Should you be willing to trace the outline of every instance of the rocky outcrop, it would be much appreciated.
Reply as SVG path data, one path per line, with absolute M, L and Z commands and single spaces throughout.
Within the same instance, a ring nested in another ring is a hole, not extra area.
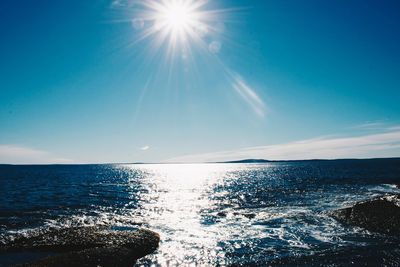
M 33 263 L 28 263 L 21 266 L 107 266 L 132 266 L 136 260 L 144 256 L 153 252 L 157 248 L 160 239 L 158 234 L 149 230 L 141 229 L 133 231 L 119 231 L 96 227 L 85 227 L 81 228 L 71 228 L 51 231 L 30 237 L 23 237 L 17 238 L 12 242 L 6 244 L 0 247 L 0 251 L 37 251 L 56 252 L 57 254 L 38 261 Z
M 371 231 L 395 235 L 400 235 L 400 195 L 392 195 L 357 203 L 352 207 L 341 209 L 331 212 L 331 215 L 339 221 L 348 224 L 361 227 Z
M 101 247 L 99 248 L 92 248 L 83 250 L 64 253 L 57 255 L 48 257 L 35 262 L 27 263 L 17 266 L 22 267 L 46 267 L 55 266 L 65 267 L 72 266 L 89 267 L 105 266 L 132 267 L 135 263 L 138 257 L 132 250 L 124 247 Z
M 244 264 L 247 266 L 280 266 L 284 267 L 293 266 L 319 267 L 324 266 L 377 266 L 396 267 L 400 266 L 400 245 L 396 242 L 391 242 L 384 244 L 376 244 L 364 246 L 346 247 L 341 248 L 336 247 L 332 247 L 320 252 L 313 253 L 312 255 L 298 255 L 279 258 L 263 263 L 258 263 Z
M 64 253 L 55 256 L 51 256 L 35 262 L 18 265 L 20 267 L 67 267 L 71 266 L 88 267 L 96 267 L 100 266 L 105 267 L 109 266 L 120 267 L 132 267 L 135 263 L 138 258 L 141 258 L 134 252 L 136 251 L 123 247 L 100 247 L 96 248 L 92 248 L 83 250 Z

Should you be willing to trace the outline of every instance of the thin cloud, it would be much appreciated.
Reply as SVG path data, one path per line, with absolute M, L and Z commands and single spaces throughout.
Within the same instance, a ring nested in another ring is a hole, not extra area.
M 142 147 L 141 146 L 140 150 L 145 151 L 149 150 L 150 148 L 151 147 L 147 145 Z
M 74 160 L 58 157 L 49 152 L 18 145 L 2 144 L 4 145 L 0 145 L 0 164 L 51 164 L 72 163 Z
M 387 123 L 386 125 L 385 121 L 370 121 L 351 127 L 354 129 L 371 130 L 376 130 L 384 128 L 387 128 Z
M 400 157 L 400 129 L 393 130 L 390 128 L 383 132 L 359 136 L 341 137 L 318 138 L 299 141 L 282 144 L 245 148 L 236 150 L 178 157 L 168 160 L 168 162 L 206 162 L 225 161 L 252 158 L 260 158 L 274 160 L 290 160 L 313 159 L 359 158 L 384 157 Z

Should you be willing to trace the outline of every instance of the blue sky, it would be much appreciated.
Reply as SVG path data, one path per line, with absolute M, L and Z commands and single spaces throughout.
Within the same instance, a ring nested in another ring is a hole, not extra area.
M 2 0 L 0 6 L 0 162 L 10 163 L 177 161 L 197 161 L 255 157 L 279 159 L 400 156 L 400 5 L 399 1 L 342 0 L 334 1 L 229 1 L 217 0 L 206 3 L 197 10 L 210 17 L 204 18 L 209 29 L 193 40 L 189 38 L 184 45 L 178 43 L 172 54 L 169 32 L 166 41 L 160 43 L 160 33 L 156 32 L 145 38 L 141 37 L 155 25 L 147 16 L 149 12 L 136 1 L 123 0 L 117 1 L 51 1 L 47 0 L 29 1 Z

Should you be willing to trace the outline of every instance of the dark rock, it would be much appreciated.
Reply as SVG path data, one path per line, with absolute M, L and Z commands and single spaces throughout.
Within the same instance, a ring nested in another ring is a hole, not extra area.
M 132 266 L 136 260 L 152 252 L 157 249 L 160 238 L 158 234 L 149 230 L 141 229 L 133 231 L 121 231 L 111 230 L 104 227 L 84 227 L 80 228 L 71 228 L 55 230 L 29 237 L 20 237 L 9 243 L 0 246 L 0 252 L 15 251 L 36 251 L 61 252 L 62 254 L 49 257 L 34 263 L 23 265 L 24 266 Z
M 386 196 L 375 199 L 357 203 L 352 207 L 337 210 L 330 213 L 330 214 L 339 221 L 348 224 L 361 227 L 371 231 L 396 235 L 400 234 L 400 195 L 394 195 L 392 196 Z
M 17 267 L 48 267 L 52 266 L 57 267 L 67 267 L 71 266 L 86 267 L 110 266 L 117 267 L 131 267 L 135 264 L 138 257 L 133 250 L 123 247 L 101 247 L 97 248 L 92 248 L 83 250 L 64 253 L 55 256 L 51 256 L 43 259 L 36 262 L 23 264 Z
M 255 218 L 256 215 L 253 213 L 246 213 L 242 214 L 243 216 L 249 219 L 251 219 Z
M 219 212 L 218 211 L 217 216 L 222 217 L 226 217 L 227 216 L 226 212 Z
M 153 250 L 158 246 L 159 238 L 158 234 L 146 229 L 139 229 L 135 231 L 120 231 L 110 230 L 104 227 L 83 227 L 79 228 L 69 228 L 49 231 L 44 233 L 33 236 L 16 238 L 13 242 L 0 246 L 0 251 L 31 250 L 42 250 L 60 252 L 86 249 L 88 248 L 110 246 L 125 246 L 134 249 L 144 249 L 144 253 L 148 250 Z
M 304 266 L 311 267 L 332 266 L 377 266 L 396 267 L 400 266 L 400 245 L 396 241 L 389 243 L 381 244 L 356 247 L 332 247 L 322 251 L 314 253 L 311 255 L 296 255 L 275 259 L 265 263 L 254 263 L 246 264 L 246 266 Z
M 236 216 L 242 216 L 249 219 L 252 219 L 256 217 L 256 214 L 252 213 L 244 213 L 234 212 L 233 215 Z

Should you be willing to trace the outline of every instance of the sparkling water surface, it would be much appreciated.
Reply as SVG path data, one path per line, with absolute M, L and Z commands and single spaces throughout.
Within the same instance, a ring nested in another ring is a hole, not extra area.
M 52 228 L 99 225 L 109 225 L 117 228 L 130 230 L 139 227 L 145 227 L 161 234 L 160 248 L 154 253 L 140 260 L 137 264 L 146 266 L 229 265 L 264 264 L 272 260 L 309 255 L 351 248 L 374 246 L 388 242 L 388 237 L 355 227 L 344 226 L 328 216 L 327 211 L 350 205 L 357 201 L 381 195 L 400 192 L 393 184 L 400 182 L 400 160 L 369 160 L 286 162 L 259 164 L 137 164 L 91 165 L 0 166 L 0 242 L 7 242 L 19 235 L 29 235 Z M 0 265 L 5 264 L 7 255 L 0 255 Z

